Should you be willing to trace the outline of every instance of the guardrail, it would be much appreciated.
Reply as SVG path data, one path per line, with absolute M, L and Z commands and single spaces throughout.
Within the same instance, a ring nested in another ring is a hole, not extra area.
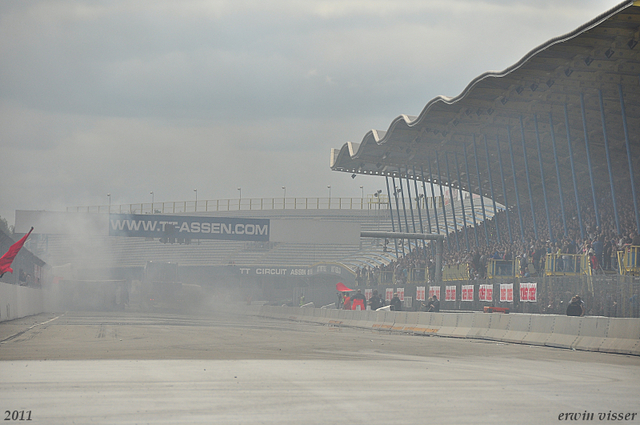
M 640 276 L 640 246 L 627 246 L 624 251 L 618 251 L 617 256 L 618 260 L 619 272 L 622 275 L 627 275 Z
M 561 253 L 557 254 L 547 254 L 545 265 L 545 274 L 548 276 L 559 276 L 566 275 L 570 276 L 587 275 L 591 275 L 591 268 L 588 256 L 581 254 L 570 254 Z
M 513 260 L 489 259 L 487 265 L 487 278 L 504 277 L 511 277 L 515 276 L 515 269 Z
M 443 281 L 454 281 L 469 280 L 469 269 L 467 264 L 458 264 L 456 265 L 447 265 L 443 267 L 442 278 Z
M 305 198 L 253 198 L 163 202 L 136 203 L 113 205 L 85 206 L 67 207 L 67 212 L 123 213 L 138 214 L 167 214 L 197 212 L 238 211 L 267 210 L 359 210 L 388 210 L 388 200 L 386 196 L 381 195 L 377 197 L 371 196 L 360 198 L 335 198 L 331 197 Z

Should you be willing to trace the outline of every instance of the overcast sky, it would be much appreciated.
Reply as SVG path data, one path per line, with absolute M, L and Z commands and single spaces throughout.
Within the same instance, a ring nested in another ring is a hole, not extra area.
M 0 215 L 13 225 L 16 209 L 62 211 L 73 205 L 107 205 L 110 192 L 112 204 L 150 202 L 152 190 L 156 201 L 194 201 L 196 188 L 199 200 L 237 198 L 242 187 L 242 198 L 281 197 L 285 185 L 288 197 L 326 197 L 331 184 L 333 197 L 359 197 L 361 184 L 367 193 L 383 188 L 384 179 L 333 172 L 329 169 L 330 148 L 339 148 L 347 141 L 359 142 L 369 129 L 385 129 L 400 114 L 417 115 L 429 100 L 438 95 L 457 96 L 472 79 L 488 70 L 501 71 L 550 38 L 567 33 L 619 3 L 607 0 L 467 1 L 456 0 L 214 1 L 205 0 L 1 1 L 0 10 Z

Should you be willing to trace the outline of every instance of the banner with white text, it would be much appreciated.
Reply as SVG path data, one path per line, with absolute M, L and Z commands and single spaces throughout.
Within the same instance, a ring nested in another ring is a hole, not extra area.
M 462 296 L 461 301 L 467 301 L 471 302 L 474 301 L 474 285 L 462 285 L 461 292 L 462 292 Z
M 520 302 L 537 302 L 537 283 L 533 282 L 534 283 L 520 283 Z
M 493 300 L 493 285 L 491 284 L 481 284 L 479 288 L 479 301 L 488 302 L 492 302 Z
M 118 236 L 156 238 L 208 239 L 268 242 L 270 233 L 270 219 L 233 218 L 215 217 L 191 216 L 157 215 L 153 214 L 109 214 L 109 236 Z
M 416 301 L 425 301 L 426 288 L 423 286 L 420 286 L 416 287 Z
M 433 296 L 436 296 L 439 301 L 441 299 L 440 294 L 440 290 L 441 292 L 440 286 L 430 286 L 429 289 L 429 297 L 431 300 Z
M 446 296 L 445 301 L 456 301 L 456 295 L 457 297 L 456 290 L 456 286 L 454 285 L 448 285 L 450 286 L 446 286 Z
M 500 284 L 500 302 L 513 302 L 513 284 L 511 283 L 509 284 Z

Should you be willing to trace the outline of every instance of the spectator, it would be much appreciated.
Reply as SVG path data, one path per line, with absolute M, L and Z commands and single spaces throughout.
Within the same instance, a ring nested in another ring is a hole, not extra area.
M 377 290 L 373 290 L 372 296 L 369 301 L 369 303 L 371 310 L 376 310 L 384 305 L 384 302 L 379 295 Z
M 584 305 L 581 299 L 578 295 L 575 295 L 571 300 L 571 301 L 567 307 L 566 311 L 566 315 L 569 316 L 584 316 Z
M 360 289 L 358 289 L 356 295 L 352 298 L 351 303 L 351 309 L 354 310 L 359 310 L 363 311 L 366 310 L 366 304 L 367 304 L 365 296 L 362 294 Z
M 398 294 L 394 292 L 393 297 L 390 302 L 390 306 L 391 306 L 390 310 L 395 311 L 402 311 L 402 304 L 400 298 L 399 300 Z
M 350 293 L 346 292 L 344 298 L 343 305 L 343 309 L 346 310 L 351 310 L 351 298 Z
M 433 295 L 427 306 L 427 311 L 430 312 L 439 312 L 440 310 L 440 302 L 437 297 L 438 296 Z

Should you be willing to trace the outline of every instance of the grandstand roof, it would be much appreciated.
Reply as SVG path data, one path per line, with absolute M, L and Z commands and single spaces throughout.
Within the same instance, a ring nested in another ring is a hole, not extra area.
M 635 179 L 640 173 L 640 8 L 640 2 L 626 1 L 570 33 L 550 40 L 529 52 L 518 62 L 502 72 L 488 72 L 473 79 L 459 96 L 452 98 L 439 96 L 429 101 L 418 117 L 402 115 L 393 120 L 386 131 L 370 130 L 359 143 L 349 142 L 331 152 L 331 170 L 359 174 L 414 177 L 421 180 L 432 181 L 491 196 L 488 173 L 490 169 L 496 202 L 514 206 L 516 184 L 521 191 L 520 200 L 525 202 L 527 186 L 525 167 L 528 161 L 532 191 L 541 196 L 542 168 L 549 198 L 558 196 L 558 183 L 555 160 L 556 156 L 562 185 L 571 185 L 572 178 L 568 137 L 571 141 L 579 190 L 590 187 L 588 154 L 585 133 L 589 148 L 596 186 L 608 191 L 610 180 L 605 154 L 605 130 L 611 158 L 611 169 L 621 181 L 629 182 L 629 166 L 621 103 L 623 96 Z M 512 148 L 517 184 L 513 178 L 509 140 Z M 504 180 L 500 178 L 499 156 L 506 172 Z M 439 159 L 442 176 L 437 175 L 436 153 Z M 450 181 L 445 170 L 445 159 L 451 170 Z M 488 157 L 485 149 L 485 137 L 488 144 Z M 461 177 L 458 183 L 457 160 Z M 557 145 L 555 156 L 553 143 L 554 137 Z M 582 101 L 586 118 L 583 122 Z M 503 185 L 508 198 L 503 197 Z M 604 131 L 602 123 L 603 114 L 605 118 Z

